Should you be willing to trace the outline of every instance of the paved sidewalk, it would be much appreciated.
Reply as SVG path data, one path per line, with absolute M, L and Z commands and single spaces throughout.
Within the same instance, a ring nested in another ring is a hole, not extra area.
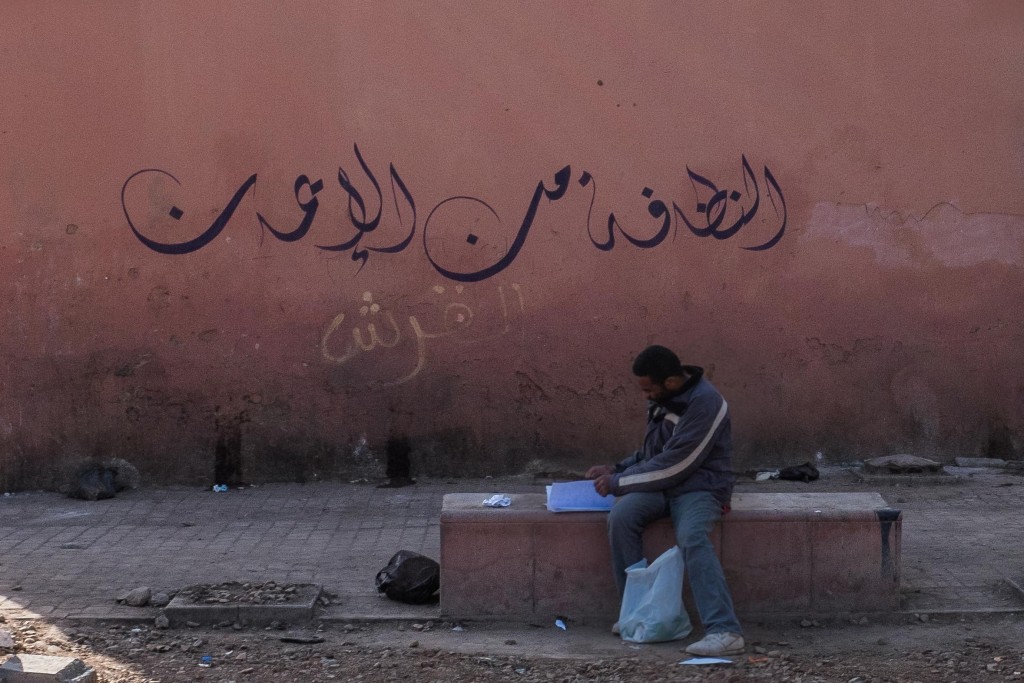
M 331 620 L 436 618 L 439 608 L 400 605 L 375 594 L 374 575 L 398 549 L 410 549 L 438 558 L 441 497 L 448 492 L 514 493 L 543 491 L 543 482 L 525 478 L 487 480 L 428 480 L 403 489 L 379 489 L 368 483 L 274 484 L 221 493 L 183 487 L 143 488 L 107 501 L 83 502 L 48 493 L 22 493 L 0 498 L 0 614 L 12 618 L 146 618 L 156 611 L 116 605 L 116 596 L 142 584 L 156 590 L 174 590 L 191 584 L 236 581 L 318 582 L 340 599 L 323 616 Z M 738 490 L 779 491 L 879 491 L 890 505 L 904 510 L 903 555 L 905 610 L 913 612 L 959 612 L 1024 611 L 1024 515 L 1024 478 L 980 471 L 948 485 L 876 486 L 859 481 L 849 471 L 836 470 L 811 485 L 792 482 L 741 483 Z

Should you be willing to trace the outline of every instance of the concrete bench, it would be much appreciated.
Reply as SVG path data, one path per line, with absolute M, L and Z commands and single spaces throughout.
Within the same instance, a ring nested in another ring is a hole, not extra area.
M 736 493 L 731 511 L 713 530 L 712 537 L 740 616 L 826 615 L 887 611 L 899 608 L 901 525 L 901 511 L 890 509 L 878 493 Z M 614 619 L 618 613 L 618 598 L 611 572 L 606 526 L 607 512 L 550 513 L 545 507 L 545 494 L 512 494 L 509 508 L 485 508 L 481 502 L 492 494 L 445 494 L 441 516 L 441 614 L 453 618 L 502 618 L 520 620 L 565 616 L 581 620 Z M 671 524 L 667 518 L 649 526 L 644 538 L 645 554 L 650 562 L 675 542 Z

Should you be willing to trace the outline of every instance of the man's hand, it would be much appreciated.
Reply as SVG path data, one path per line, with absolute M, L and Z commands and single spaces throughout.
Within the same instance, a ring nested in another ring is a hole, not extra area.
M 604 465 L 595 465 L 587 470 L 585 477 L 588 479 L 596 479 L 602 476 L 614 474 L 615 470 L 612 466 Z
M 603 497 L 604 497 L 610 494 L 613 483 L 613 478 L 612 474 L 602 474 L 595 479 L 594 486 L 595 490 Z

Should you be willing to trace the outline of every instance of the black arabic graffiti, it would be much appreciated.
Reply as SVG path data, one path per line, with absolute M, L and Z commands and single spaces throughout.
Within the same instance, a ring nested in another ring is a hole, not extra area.
M 700 228 L 689 221 L 685 213 L 676 202 L 672 202 L 672 213 L 664 201 L 653 199 L 648 205 L 648 211 L 652 218 L 661 219 L 662 223 L 659 231 L 652 237 L 645 239 L 635 237 L 623 229 L 614 213 L 610 213 L 607 222 L 607 239 L 601 240 L 595 239 L 591 226 L 591 216 L 596 194 L 596 182 L 589 173 L 584 172 L 579 180 L 580 186 L 592 186 L 591 201 L 587 219 L 588 234 L 593 245 L 600 250 L 609 251 L 615 247 L 615 236 L 616 230 L 630 243 L 639 248 L 654 248 L 664 241 L 671 231 L 674 213 L 695 236 L 702 237 L 711 236 L 720 240 L 731 238 L 753 219 L 760 205 L 760 187 L 745 155 L 741 157 L 745 191 L 749 194 L 753 184 L 753 200 L 749 207 L 740 207 L 740 215 L 728 228 L 719 229 L 726 216 L 729 200 L 737 204 L 744 195 L 738 191 L 719 190 L 715 183 L 687 168 L 687 173 L 695 192 L 699 196 L 698 184 L 712 193 L 708 202 L 698 201 L 695 211 L 703 215 L 706 225 Z M 743 247 L 751 251 L 762 251 L 772 248 L 783 236 L 788 216 L 783 194 L 771 171 L 765 166 L 764 171 L 768 196 L 777 215 L 781 215 L 781 224 L 774 236 L 760 245 Z M 645 187 L 640 194 L 650 200 L 654 194 L 652 189 Z
M 597 194 L 597 180 L 585 169 L 576 180 L 580 187 L 592 190 L 585 225 L 593 247 L 606 252 L 615 249 L 618 234 L 636 248 L 652 249 L 677 233 L 680 221 L 694 236 L 726 240 L 734 237 L 753 220 L 762 204 L 762 186 L 744 154 L 741 158 L 742 189 L 720 189 L 715 182 L 687 167 L 686 173 L 696 199 L 695 214 L 689 215 L 676 201 L 658 199 L 650 186 L 642 190 L 648 214 L 661 224 L 653 235 L 645 238 L 622 226 L 614 211 L 608 214 L 605 232 L 596 236 L 592 221 Z M 327 252 L 348 252 L 361 271 L 372 253 L 399 253 L 411 244 L 417 229 L 417 209 L 413 195 L 392 162 L 389 166 L 390 188 L 399 224 L 403 229 L 408 219 L 408 232 L 394 244 L 369 246 L 362 243 L 380 226 L 384 209 L 382 187 L 358 147 L 354 145 L 355 158 L 372 189 L 376 211 L 367 208 L 367 199 L 343 168 L 338 168 L 338 185 L 347 196 L 347 219 L 354 231 L 337 243 L 315 246 Z M 459 282 L 476 282 L 493 277 L 511 265 L 523 249 L 544 198 L 554 203 L 568 194 L 574 173 L 568 164 L 554 174 L 554 185 L 550 190 L 543 180 L 538 182 L 514 237 L 488 265 L 468 270 L 447 267 L 441 254 L 432 252 L 430 234 L 442 230 L 439 214 L 459 208 L 486 211 L 484 215 L 502 224 L 497 211 L 483 199 L 466 195 L 451 196 L 438 202 L 428 214 L 422 230 L 423 251 L 431 265 L 444 277 Z M 253 174 L 242 183 L 208 228 L 194 238 L 179 242 L 163 242 L 144 235 L 130 214 L 126 194 L 135 179 L 146 174 L 159 174 L 181 184 L 175 176 L 157 168 L 139 170 L 128 177 L 121 188 L 121 205 L 132 233 L 147 247 L 161 254 L 182 255 L 197 251 L 211 243 L 225 229 L 247 193 L 256 186 L 257 174 Z M 294 196 L 303 217 L 293 230 L 278 230 L 259 211 L 255 214 L 261 228 L 285 243 L 301 240 L 310 231 L 320 205 L 317 195 L 324 190 L 324 183 L 300 174 L 294 182 Z M 741 247 L 750 251 L 765 251 L 777 245 L 785 233 L 788 217 L 784 193 L 768 166 L 763 167 L 764 191 L 779 222 L 774 235 L 760 244 Z M 471 231 L 459 240 L 474 247 L 481 238 Z M 167 213 L 176 222 L 183 217 L 184 211 L 173 205 Z M 402 202 L 409 208 L 403 217 Z

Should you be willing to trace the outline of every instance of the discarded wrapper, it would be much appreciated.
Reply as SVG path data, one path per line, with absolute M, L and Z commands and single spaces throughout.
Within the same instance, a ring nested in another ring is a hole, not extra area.
M 725 664 L 731 664 L 735 663 L 731 659 L 704 657 L 693 658 L 679 661 L 678 664 L 685 665 L 702 665 Z
M 507 507 L 511 505 L 511 498 L 505 494 L 494 494 L 493 496 L 483 501 L 483 505 L 489 507 Z

